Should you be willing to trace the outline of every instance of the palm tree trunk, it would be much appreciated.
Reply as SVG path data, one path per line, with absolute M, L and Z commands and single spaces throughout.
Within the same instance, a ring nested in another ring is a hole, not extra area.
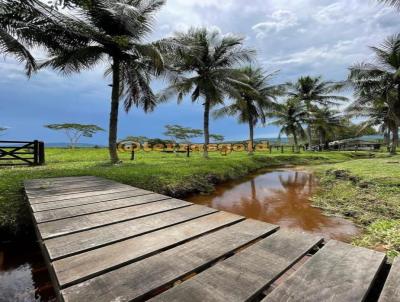
M 399 141 L 399 125 L 398 127 L 397 123 L 393 123 L 395 124 L 392 131 L 392 135 L 393 135 L 392 139 L 392 143 L 391 152 L 389 152 L 393 155 L 397 154 L 397 148 Z
M 311 126 L 309 123 L 307 126 L 307 136 L 309 148 L 311 148 L 312 144 L 312 135 Z
M 294 131 L 293 136 L 295 147 L 295 152 L 298 153 L 299 151 L 297 136 L 295 132 Z
M 204 105 L 204 145 L 203 156 L 204 158 L 208 158 L 208 154 L 209 136 L 209 122 L 210 104 L 210 100 L 207 100 L 206 98 Z
M 119 108 L 120 72 L 120 64 L 118 59 L 114 58 L 112 66 L 113 75 L 112 78 L 112 88 L 111 107 L 109 123 L 109 151 L 111 163 L 116 164 L 119 160 L 117 150 L 117 137 L 118 115 Z
M 250 154 L 253 154 L 254 148 L 254 127 L 252 119 L 250 117 L 249 124 L 249 138 L 250 142 L 249 147 L 250 145 L 250 150 L 248 150 L 249 155 Z

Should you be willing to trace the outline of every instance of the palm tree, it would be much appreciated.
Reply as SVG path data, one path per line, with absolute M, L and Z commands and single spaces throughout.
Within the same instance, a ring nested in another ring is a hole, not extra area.
M 101 63 L 106 64 L 106 75 L 111 75 L 112 81 L 111 106 L 109 124 L 109 150 L 111 162 L 115 163 L 119 161 L 116 147 L 119 104 L 120 99 L 124 96 L 124 106 L 126 111 L 130 110 L 132 106 L 140 107 L 146 112 L 153 110 L 158 101 L 149 85 L 151 77 L 159 75 L 164 69 L 164 61 L 161 52 L 166 51 L 171 44 L 162 42 L 144 43 L 143 39 L 151 32 L 154 14 L 164 4 L 165 0 L 139 0 L 133 1 L 99 0 L 73 1 L 75 5 L 73 11 L 58 11 L 47 6 L 38 0 L 23 1 L 13 0 L 3 0 L 0 9 L 0 17 L 2 49 L 9 53 L 14 53 L 17 57 L 26 61 L 28 74 L 35 69 L 35 63 L 25 51 L 22 45 L 33 46 L 41 46 L 46 48 L 50 57 L 41 67 L 50 67 L 65 75 L 92 68 Z M 7 37 L 4 33 L 18 38 L 19 44 Z
M 389 37 L 382 43 L 380 47 L 371 47 L 375 55 L 375 63 L 362 63 L 356 64 L 350 68 L 350 73 L 349 78 L 355 89 L 355 94 L 358 101 L 365 105 L 368 104 L 373 104 L 376 99 L 379 99 L 387 105 L 389 110 L 389 114 L 393 120 L 393 127 L 391 130 L 393 138 L 391 153 L 395 155 L 399 139 L 400 113 L 400 33 Z
M 243 38 L 238 37 L 231 35 L 221 37 L 220 33 L 216 31 L 210 31 L 205 28 L 192 28 L 186 33 L 177 33 L 175 39 L 178 43 L 189 47 L 179 49 L 167 58 L 175 73 L 169 75 L 170 86 L 165 89 L 160 95 L 160 100 L 166 100 L 174 95 L 178 95 L 178 102 L 181 102 L 185 95 L 190 94 L 193 102 L 202 99 L 204 108 L 203 126 L 204 130 L 204 150 L 203 157 L 208 158 L 207 146 L 209 143 L 209 121 L 210 109 L 218 104 L 223 104 L 225 97 L 236 98 L 240 97 L 237 87 L 241 85 L 246 86 L 243 82 L 245 78 L 235 67 L 240 63 L 250 61 L 255 51 L 243 48 Z
M 300 101 L 305 105 L 307 112 L 307 137 L 309 146 L 312 146 L 312 115 L 318 107 L 316 105 L 337 105 L 339 101 L 348 101 L 346 97 L 336 95 L 332 94 L 339 91 L 345 87 L 343 83 L 332 82 L 328 81 L 322 81 L 322 77 L 315 77 L 305 76 L 300 78 L 294 83 L 287 83 L 289 91 L 288 94 L 290 98 L 294 98 Z
M 341 118 L 338 114 L 339 112 L 330 108 L 327 106 L 322 106 L 322 108 L 316 108 L 316 109 L 312 117 L 312 122 L 314 131 L 318 134 L 319 140 L 319 145 L 325 145 L 327 141 L 328 137 L 330 133 L 334 133 L 341 125 Z
M 226 116 L 237 116 L 239 123 L 247 123 L 249 127 L 249 133 L 250 147 L 249 153 L 253 154 L 254 138 L 254 128 L 260 121 L 263 125 L 266 122 L 267 112 L 274 108 L 276 97 L 282 93 L 282 86 L 278 85 L 271 85 L 269 82 L 274 73 L 265 75 L 261 68 L 255 68 L 248 66 L 238 70 L 247 76 L 245 83 L 250 86 L 252 90 L 242 87 L 238 87 L 240 93 L 240 97 L 235 99 L 232 103 L 221 108 L 213 112 L 213 114 L 216 118 Z
M 302 125 L 307 117 L 307 113 L 305 107 L 299 100 L 295 99 L 290 99 L 285 102 L 278 105 L 276 109 L 272 112 L 272 116 L 276 119 L 270 124 L 276 125 L 281 127 L 279 137 L 279 139 L 283 133 L 288 136 L 293 136 L 296 152 L 299 152 L 298 138 L 305 138 L 306 136 L 305 132 Z
M 386 4 L 392 6 L 397 7 L 395 8 L 400 9 L 400 0 L 378 0 L 378 2 Z

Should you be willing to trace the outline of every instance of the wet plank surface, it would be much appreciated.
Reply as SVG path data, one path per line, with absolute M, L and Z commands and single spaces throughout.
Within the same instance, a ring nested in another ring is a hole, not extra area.
M 385 258 L 384 254 L 334 241 L 323 243 L 322 237 L 305 233 L 281 230 L 277 226 L 209 208 L 101 178 L 89 176 L 54 178 L 25 181 L 25 189 L 38 237 L 59 301 L 141 301 L 149 299 L 153 301 L 265 301 L 363 301 L 371 288 Z M 379 302 L 392 301 L 399 298 L 400 261 L 394 262 Z M 306 261 L 302 257 L 307 254 L 310 259 Z M 323 248 L 315 253 L 316 246 Z

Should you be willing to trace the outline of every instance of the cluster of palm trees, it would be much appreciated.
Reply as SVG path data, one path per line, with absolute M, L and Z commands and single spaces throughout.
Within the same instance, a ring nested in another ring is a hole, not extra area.
M 152 32 L 155 13 L 165 4 L 165 0 L 66 0 L 62 3 L 68 9 L 58 10 L 38 0 L 0 0 L 0 52 L 12 55 L 25 64 L 27 76 L 42 68 L 50 67 L 65 75 L 91 68 L 98 64 L 106 65 L 106 75 L 111 77 L 111 105 L 109 127 L 109 150 L 111 162 L 118 163 L 117 140 L 118 115 L 121 99 L 127 112 L 133 107 L 141 108 L 146 112 L 152 111 L 158 104 L 176 96 L 179 103 L 188 94 L 193 102 L 201 101 L 204 109 L 204 144 L 209 144 L 209 130 L 210 114 L 217 118 L 226 115 L 237 116 L 238 120 L 249 125 L 249 136 L 253 146 L 254 128 L 259 123 L 265 124 L 268 118 L 273 117 L 272 123 L 281 126 L 281 132 L 292 137 L 297 147 L 299 139 L 307 138 L 309 147 L 314 143 L 313 138 L 318 137 L 318 143 L 324 143 L 332 130 L 339 126 L 341 117 L 331 108 L 347 98 L 335 94 L 345 87 L 347 83 L 325 82 L 319 77 L 304 76 L 294 83 L 275 85 L 270 83 L 274 73 L 266 73 L 260 68 L 252 66 L 256 51 L 243 46 L 244 39 L 233 35 L 223 36 L 217 32 L 203 28 L 193 28 L 183 33 L 176 33 L 173 37 L 147 43 L 144 38 Z M 358 98 L 352 109 L 368 104 L 368 108 L 375 112 L 377 103 L 390 120 L 387 124 L 394 136 L 395 130 L 391 123 L 399 124 L 392 119 L 394 112 L 392 101 L 394 95 L 400 95 L 398 76 L 399 71 L 393 71 L 392 67 L 400 62 L 398 57 L 389 58 L 373 68 L 368 64 L 353 67 L 350 78 L 355 86 Z M 155 77 L 164 77 L 169 86 L 158 94 L 152 91 L 150 84 Z M 44 62 L 38 62 L 29 51 L 38 46 L 47 51 L 48 57 Z M 390 89 L 385 81 L 390 77 L 392 85 Z M 375 73 L 377 66 L 385 75 Z M 203 157 L 208 157 L 206 146 Z M 392 50 L 398 55 L 397 48 Z M 379 55 L 381 50 L 375 49 Z

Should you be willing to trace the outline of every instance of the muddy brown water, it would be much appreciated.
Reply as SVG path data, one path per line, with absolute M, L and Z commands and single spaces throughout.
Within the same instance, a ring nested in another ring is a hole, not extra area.
M 188 201 L 209 206 L 216 209 L 238 214 L 247 217 L 279 225 L 283 227 L 301 230 L 323 235 L 325 239 L 335 239 L 348 242 L 355 236 L 359 234 L 359 229 L 350 221 L 342 218 L 329 216 L 325 215 L 321 210 L 312 206 L 309 200 L 318 188 L 318 182 L 316 178 L 312 173 L 296 168 L 283 168 L 281 169 L 267 170 L 259 171 L 239 180 L 232 181 L 217 185 L 215 192 L 209 195 L 197 195 L 187 198 Z
M 217 186 L 215 192 L 209 195 L 196 195 L 186 199 L 191 202 L 242 215 L 246 217 L 260 220 L 286 227 L 321 234 L 327 239 L 331 238 L 344 241 L 349 241 L 360 232 L 358 228 L 348 220 L 336 217 L 330 217 L 323 214 L 321 210 L 311 206 L 309 199 L 315 192 L 318 186 L 315 176 L 311 173 L 297 169 L 287 169 L 264 170 L 249 175 L 239 180 L 227 182 Z M 19 301 L 27 302 L 36 301 L 49 302 L 56 301 L 50 278 L 45 266 L 40 249 L 36 243 L 25 243 L 18 244 L 0 244 L 0 302 Z

